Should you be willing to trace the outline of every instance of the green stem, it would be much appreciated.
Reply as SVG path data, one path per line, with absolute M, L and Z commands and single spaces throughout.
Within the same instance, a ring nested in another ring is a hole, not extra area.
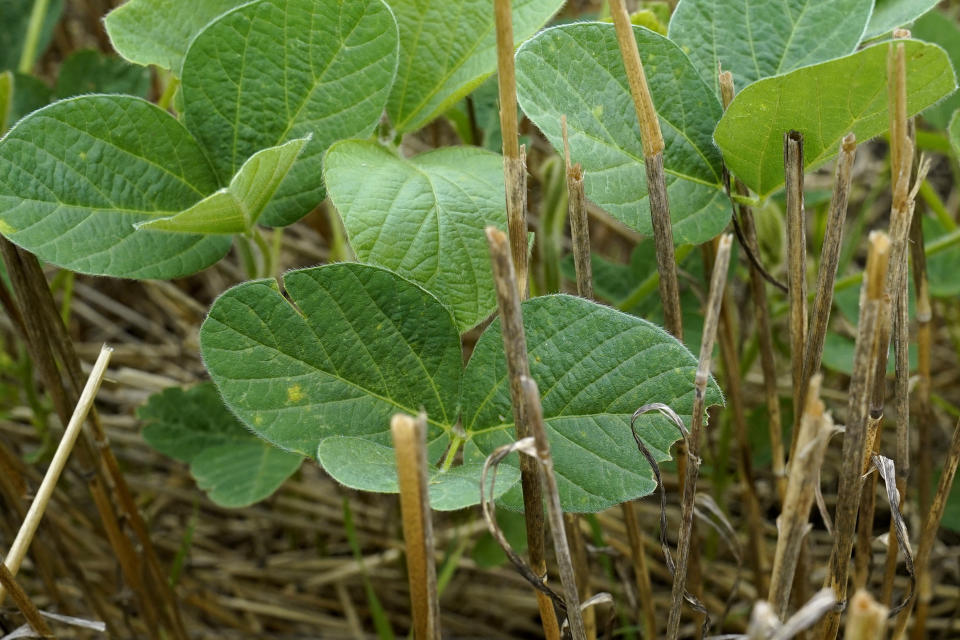
M 759 208 L 763 204 L 761 199 L 758 197 L 753 197 L 734 193 L 732 196 L 733 199 L 736 203 L 748 206 L 752 208 Z
M 339 214 L 333 206 L 331 205 L 325 207 L 328 218 L 330 232 L 329 263 L 345 261 L 349 259 L 348 251 L 344 228 Z
M 944 228 L 948 231 L 953 231 L 957 228 L 957 224 L 949 213 L 945 204 L 927 180 L 924 180 L 919 190 L 919 194 L 934 213 L 937 219 Z
M 257 277 L 257 270 L 256 263 L 250 241 L 248 237 L 244 235 L 237 234 L 235 237 L 237 250 L 246 274 L 248 278 L 253 279 Z
M 44 21 L 45 22 L 49 4 L 49 0 L 34 0 L 28 24 L 28 28 L 21 55 L 18 67 L 19 72 L 25 74 L 31 73 L 37 55 L 37 51 Z
M 441 468 L 442 473 L 450 470 L 460 446 L 466 441 L 456 434 L 452 434 L 452 440 Z
M 168 73 L 168 80 L 163 92 L 159 99 L 157 104 L 161 109 L 165 110 L 169 109 L 176 92 L 180 85 L 180 82 L 178 78 L 172 74 Z
M 653 271 L 616 307 L 620 310 L 627 312 L 638 304 L 657 289 L 659 284 L 659 275 L 657 271 Z M 676 249 L 676 263 L 682 263 L 693 249 L 693 245 L 682 245 Z
M 251 235 L 258 248 L 261 255 L 261 263 L 262 267 L 260 273 L 260 277 L 273 277 L 274 273 L 274 259 L 271 245 L 266 240 L 261 233 L 259 228 L 255 227 L 251 231 Z

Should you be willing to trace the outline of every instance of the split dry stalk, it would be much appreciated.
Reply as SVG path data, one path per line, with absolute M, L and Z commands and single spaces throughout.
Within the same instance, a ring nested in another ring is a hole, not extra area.
M 933 448 L 932 433 L 934 418 L 930 403 L 931 377 L 931 358 L 933 338 L 932 311 L 927 274 L 926 259 L 921 217 L 915 215 L 911 224 L 910 238 L 914 285 L 916 296 L 916 331 L 918 363 L 914 420 L 919 434 L 917 469 L 917 485 L 919 496 L 919 513 L 929 513 L 933 478 Z M 933 595 L 928 572 L 924 572 L 918 584 L 918 603 L 914 637 L 920 638 L 925 625 L 926 614 Z
M 519 147 L 518 136 L 517 104 L 511 0 L 495 0 L 494 5 L 497 51 L 500 117 L 503 145 L 504 171 L 506 190 L 506 203 L 511 253 L 521 298 L 526 298 L 528 284 L 526 202 L 526 164 L 524 151 Z
M 586 640 L 586 632 L 580 606 L 580 601 L 575 572 L 566 536 L 563 517 L 549 444 L 543 419 L 542 408 L 538 387 L 533 379 L 524 375 L 521 379 L 529 429 L 534 439 L 540 466 L 542 483 L 546 496 L 546 502 L 554 548 L 566 606 L 567 619 L 574 640 Z
M 877 602 L 864 590 L 858 590 L 850 601 L 848 618 L 844 636 L 844 640 L 881 640 L 884 636 L 887 613 L 887 608 Z
M 9 593 L 14 603 L 23 615 L 30 627 L 42 638 L 54 638 L 55 636 L 28 595 L 17 582 L 15 577 L 6 564 L 0 563 L 0 589 Z
M 425 439 L 426 435 L 426 416 L 422 412 L 416 419 L 404 414 L 395 414 L 391 421 L 391 431 L 395 449 L 410 593 L 414 636 L 418 640 L 439 640 L 441 633 L 434 550 L 434 539 L 428 492 L 428 468 Z
M 594 300 L 589 230 L 582 166 L 578 163 L 572 164 L 568 137 L 566 116 L 562 116 L 561 123 L 564 147 L 565 170 L 568 199 L 568 214 L 571 234 L 578 295 L 589 300 Z
M 715 340 L 730 256 L 732 236 L 728 234 L 721 237 L 718 247 L 712 275 L 708 301 L 706 306 L 702 341 L 695 381 L 695 394 L 693 403 L 681 516 L 681 525 L 677 547 L 677 557 L 666 636 L 670 640 L 676 640 L 679 630 L 682 603 L 686 582 L 693 523 L 693 511 L 700 463 L 699 448 L 704 418 L 706 388 L 710 373 L 711 357 Z
M 957 422 L 933 502 L 924 522 L 916 554 L 915 567 L 917 582 L 921 583 L 928 575 L 930 557 L 945 509 L 948 497 L 951 491 L 960 458 L 960 421 Z M 901 640 L 914 605 L 912 602 L 898 614 L 892 640 Z M 922 622 L 918 615 L 917 623 L 921 625 L 920 633 L 922 633 Z M 915 626 L 915 638 L 917 630 Z
M 610 0 L 610 8 L 615 26 L 618 42 L 639 123 L 646 170 L 646 177 L 658 267 L 660 292 L 664 313 L 665 328 L 675 337 L 682 340 L 682 320 L 672 228 L 663 162 L 664 143 L 656 110 L 651 97 L 629 14 L 623 0 Z
M 807 396 L 806 391 L 812 377 L 819 371 L 823 349 L 833 298 L 833 293 L 842 242 L 851 182 L 852 169 L 856 153 L 856 136 L 851 132 L 841 142 L 840 151 L 834 174 L 834 188 L 826 225 L 813 309 L 811 310 L 809 333 L 806 341 L 800 392 L 803 399 Z
M 729 286 L 725 286 L 721 306 L 717 337 L 719 345 L 728 403 L 732 413 L 738 451 L 737 462 L 739 474 L 744 484 L 745 507 L 747 522 L 747 533 L 749 548 L 747 559 L 753 575 L 753 583 L 758 593 L 766 592 L 768 585 L 767 556 L 763 538 L 764 521 L 756 488 L 740 376 L 740 361 L 734 337 L 734 305 Z M 706 270 L 712 271 L 716 246 L 719 241 L 719 237 L 701 246 Z
M 885 380 L 890 336 L 894 335 L 896 370 L 897 444 L 895 462 L 898 474 L 897 485 L 902 496 L 906 496 L 906 481 L 909 474 L 909 366 L 907 354 L 909 334 L 907 299 L 908 245 L 916 194 L 910 190 L 914 151 L 906 109 L 906 67 L 904 46 L 902 42 L 891 47 L 888 59 L 888 89 L 890 94 L 891 166 L 893 189 L 890 225 L 890 235 L 892 242 L 890 270 L 888 277 L 887 292 L 893 302 L 892 322 L 886 321 L 881 327 L 885 332 L 880 335 L 872 413 L 882 414 L 885 401 Z M 883 593 L 890 594 L 896 569 L 897 546 L 889 544 L 884 582 Z M 918 185 L 924 179 L 918 176 Z
M 789 327 L 793 390 L 794 424 L 791 451 L 795 451 L 804 399 L 801 393 L 807 326 L 806 285 L 806 241 L 804 195 L 803 191 L 804 171 L 803 137 L 800 132 L 792 130 L 784 134 L 784 157 L 787 227 Z
M 571 234 L 577 290 L 578 296 L 590 300 L 594 299 L 589 229 L 582 166 L 578 163 L 572 164 L 566 115 L 560 117 L 564 151 L 565 178 L 568 200 L 568 215 Z M 565 520 L 577 567 L 577 574 L 580 579 L 579 593 L 582 601 L 590 598 L 589 579 L 589 566 L 582 534 L 579 525 L 579 517 L 575 514 L 565 514 Z M 596 614 L 594 608 L 590 608 L 583 614 L 588 639 L 596 638 Z
M 875 367 L 878 317 L 883 298 L 891 249 L 889 237 L 883 232 L 873 231 L 869 238 L 870 245 L 861 296 L 861 304 L 852 375 L 850 380 L 846 428 L 843 441 L 837 504 L 835 512 L 834 541 L 825 586 L 831 588 L 837 602 L 846 603 L 848 564 L 853 544 L 857 514 L 861 495 L 861 471 L 866 442 L 866 429 L 869 392 L 872 386 Z M 832 611 L 825 616 L 818 627 L 817 637 L 834 640 L 839 630 L 840 611 Z
M 486 235 L 490 249 L 506 356 L 517 440 L 530 436 L 521 378 L 530 376 L 529 365 L 521 312 L 519 291 L 506 237 L 503 232 L 493 227 L 486 227 Z M 520 461 L 522 490 L 530 565 L 540 578 L 546 577 L 544 518 L 542 500 L 542 490 L 536 462 L 528 457 L 521 456 Z M 545 634 L 548 639 L 559 638 L 559 629 L 552 602 L 547 595 L 537 591 L 537 599 Z
M 760 266 L 750 261 L 750 285 L 754 306 L 764 385 L 764 392 L 768 413 L 768 426 L 771 444 L 772 470 L 776 482 L 778 497 L 782 504 L 786 491 L 787 479 L 785 469 L 785 456 L 782 438 L 782 426 L 776 376 L 776 366 L 765 280 Z M 740 216 L 740 224 L 747 250 L 759 256 L 759 245 L 753 213 L 750 207 L 741 204 L 738 208 Z M 720 85 L 725 110 L 735 96 L 732 73 L 725 71 L 720 73 Z M 735 190 L 740 195 L 747 195 L 747 189 L 738 179 L 735 184 Z
M 96 362 L 42 482 L 38 489 L 25 518 L 9 551 L 4 560 L 4 564 L 15 577 L 19 569 L 50 500 L 54 490 L 92 405 L 103 378 L 113 350 L 104 345 Z M 0 586 L 0 605 L 2 605 L 6 590 Z
M 819 397 L 821 377 L 817 374 L 810 383 L 796 448 L 791 460 L 788 485 L 782 511 L 777 522 L 778 536 L 768 600 L 779 618 L 784 620 L 788 612 L 791 588 L 793 584 L 797 563 L 803 547 L 803 540 L 810 528 L 809 514 L 815 498 L 816 488 L 820 480 L 820 470 L 826 448 L 833 426 L 833 422 Z
M 572 240 L 577 289 L 578 295 L 590 300 L 594 299 L 589 231 L 586 210 L 582 166 L 578 163 L 572 165 L 566 118 L 562 116 L 561 120 L 568 196 L 568 210 Z M 647 563 L 642 534 L 639 527 L 635 506 L 631 500 L 620 504 L 626 526 L 638 597 L 641 605 L 645 637 L 650 638 L 656 637 L 657 620 L 653 597 L 652 583 Z

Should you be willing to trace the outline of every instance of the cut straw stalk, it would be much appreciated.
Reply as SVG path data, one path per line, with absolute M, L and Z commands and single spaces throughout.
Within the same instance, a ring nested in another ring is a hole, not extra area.
M 887 613 L 887 608 L 876 602 L 865 590 L 858 590 L 850 601 L 848 619 L 843 640 L 881 640 L 884 636 Z
M 494 0 L 494 4 L 500 108 L 500 121 L 502 133 L 507 214 L 511 253 L 521 298 L 526 298 L 528 284 L 526 204 L 526 169 L 525 154 L 519 146 L 518 135 L 517 105 L 511 0 Z
M 930 509 L 924 522 L 917 550 L 915 562 L 916 579 L 919 584 L 928 578 L 930 556 L 933 548 L 949 495 L 951 491 L 960 458 L 960 421 L 957 422 L 937 489 Z M 898 615 L 894 631 L 891 640 L 900 640 L 903 636 L 914 605 L 912 600 Z
M 567 619 L 573 640 L 586 640 L 586 631 L 580 607 L 580 602 L 573 562 L 567 541 L 562 512 L 549 444 L 543 419 L 542 408 L 538 387 L 533 379 L 527 376 L 522 376 L 521 381 L 530 431 L 535 443 L 537 456 L 539 459 L 542 483 L 546 496 L 546 502 L 554 548 L 566 606 Z
M 907 296 L 908 244 L 914 209 L 915 194 L 910 189 L 914 150 L 906 108 L 906 67 L 904 46 L 902 42 L 891 46 L 888 58 L 888 81 L 891 140 L 891 167 L 893 190 L 889 231 L 892 243 L 890 265 L 886 290 L 893 304 L 892 322 L 885 318 L 881 328 L 871 411 L 875 414 L 882 414 L 885 402 L 888 345 L 893 334 L 896 360 L 896 373 L 897 443 L 895 461 L 897 472 L 897 485 L 901 495 L 906 497 L 906 480 L 909 473 L 909 367 L 907 350 L 909 338 Z M 891 594 L 896 568 L 897 545 L 888 545 L 883 591 L 884 595 Z
M 391 421 L 391 431 L 395 450 L 411 600 L 414 636 L 418 640 L 439 640 L 441 633 L 434 550 L 434 540 L 428 493 L 428 473 L 425 441 L 426 431 L 426 415 L 421 413 L 417 420 L 405 414 L 395 414 Z
M 572 164 L 570 147 L 568 138 L 566 116 L 562 116 L 561 120 L 568 195 L 568 211 L 572 240 L 577 289 L 578 295 L 590 300 L 594 300 L 589 232 L 586 209 L 582 167 L 579 163 Z M 656 637 L 657 621 L 653 598 L 652 583 L 634 502 L 628 501 L 620 504 L 626 527 L 638 597 L 641 605 L 645 637 L 650 638 Z
M 111 348 L 103 346 L 100 353 L 47 471 L 13 543 L 3 563 L 15 577 L 30 545 L 75 443 L 105 374 L 112 352 Z M 0 586 L 0 606 L 5 596 L 5 589 Z
M 681 516 L 681 525 L 677 548 L 677 559 L 671 596 L 671 606 L 668 620 L 666 637 L 670 640 L 676 640 L 679 630 L 682 600 L 685 588 L 693 524 L 693 512 L 700 461 L 699 448 L 704 416 L 705 392 L 710 373 L 711 357 L 715 340 L 731 250 L 732 236 L 728 234 L 721 237 L 718 247 L 712 274 L 708 301 L 706 307 L 700 354 L 695 380 L 695 393 L 692 412 Z
M 14 603 L 21 612 L 29 625 L 41 638 L 54 638 L 55 636 L 27 594 L 17 582 L 13 574 L 5 564 L 0 563 L 0 588 L 9 593 Z
M 618 41 L 639 124 L 645 162 L 648 193 L 658 266 L 660 294 L 664 309 L 664 316 L 666 329 L 677 338 L 682 340 L 682 319 L 672 229 L 663 163 L 664 142 L 655 107 L 652 101 L 629 14 L 623 0 L 610 0 L 610 8 L 615 26 Z
M 768 413 L 768 429 L 771 443 L 772 471 L 776 482 L 778 499 L 782 502 L 786 493 L 787 479 L 785 469 L 785 456 L 782 438 L 782 428 L 775 359 L 770 321 L 769 307 L 766 295 L 765 277 L 759 265 L 750 261 L 750 285 L 754 306 L 764 385 L 764 392 Z M 745 205 L 741 204 L 737 207 L 740 215 L 740 224 L 747 250 L 755 256 L 759 255 L 759 245 L 752 209 Z M 728 71 L 720 72 L 720 84 L 724 110 L 728 107 L 734 96 L 734 87 L 732 73 Z M 737 179 L 734 188 L 739 195 L 747 195 L 747 188 Z
M 804 398 L 801 393 L 807 326 L 806 285 L 806 238 L 803 184 L 804 180 L 803 136 L 800 132 L 791 130 L 784 135 L 784 157 L 787 225 L 789 328 L 793 390 L 794 424 L 791 452 L 795 450 Z
M 734 337 L 735 324 L 732 298 L 729 287 L 725 285 L 721 306 L 717 335 L 729 407 L 732 411 L 738 450 L 737 463 L 739 474 L 744 484 L 748 545 L 747 561 L 753 574 L 753 584 L 759 594 L 768 589 L 768 575 L 767 556 L 763 539 L 763 529 L 764 523 L 756 488 L 740 378 L 740 361 Z M 713 241 L 702 244 L 702 256 L 707 270 L 712 272 L 715 250 L 720 238 L 716 237 Z
M 565 171 L 568 200 L 568 213 L 571 235 L 578 295 L 589 300 L 594 300 L 589 229 L 582 166 L 578 163 L 572 165 L 568 136 L 566 115 L 561 117 L 561 125 L 564 148 Z
M 518 286 L 505 235 L 494 227 L 486 227 L 486 235 L 490 249 L 501 323 L 501 328 L 506 356 L 517 440 L 530 436 L 521 378 L 530 376 L 529 365 L 521 312 Z M 520 461 L 522 488 L 530 567 L 543 579 L 546 575 L 544 520 L 542 501 L 542 490 L 536 462 L 526 456 L 521 456 Z M 546 594 L 537 590 L 537 599 L 545 634 L 548 639 L 559 638 L 559 629 L 552 602 Z
M 819 371 L 826 332 L 833 300 L 833 289 L 839 260 L 851 182 L 852 169 L 856 153 L 856 136 L 851 132 L 842 140 L 834 174 L 834 188 L 826 225 L 814 303 L 810 318 L 810 325 L 805 347 L 800 393 L 800 398 L 805 398 L 811 378 Z
M 808 519 L 814 500 L 824 454 L 833 426 L 833 422 L 819 397 L 820 387 L 820 375 L 814 377 L 809 386 L 795 451 L 791 460 L 788 484 L 782 510 L 777 523 L 779 533 L 777 543 L 768 598 L 779 618 L 786 619 L 796 567 L 803 547 L 803 540 L 810 527 Z
M 875 231 L 870 234 L 868 259 L 861 297 L 861 305 L 852 376 L 850 381 L 846 428 L 842 448 L 842 460 L 835 517 L 834 540 L 825 586 L 831 588 L 837 601 L 842 603 L 846 600 L 848 564 L 853 544 L 856 520 L 861 494 L 860 480 L 864 453 L 867 442 L 866 428 L 869 396 L 875 370 L 877 325 L 884 296 L 884 291 L 891 248 L 889 237 L 884 233 Z M 832 611 L 825 616 L 818 627 L 817 637 L 834 640 L 839 629 L 839 611 Z

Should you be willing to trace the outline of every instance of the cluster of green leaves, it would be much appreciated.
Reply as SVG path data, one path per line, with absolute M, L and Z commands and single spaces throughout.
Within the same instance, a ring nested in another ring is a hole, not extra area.
M 887 42 L 856 50 L 868 36 L 880 35 L 923 14 L 931 3 L 889 2 L 895 14 L 869 0 L 792 0 L 782 3 L 704 0 L 681 0 L 671 18 L 667 37 L 640 27 L 633 28 L 666 144 L 664 160 L 676 244 L 702 243 L 718 234 L 729 221 L 729 204 L 723 196 L 722 162 L 758 196 L 766 199 L 783 185 L 782 133 L 793 128 L 805 135 L 805 164 L 814 168 L 836 155 L 842 137 L 852 131 L 862 141 L 883 133 L 888 125 L 886 81 Z M 640 135 L 613 26 L 605 23 L 577 23 L 546 29 L 521 47 L 516 57 L 520 106 L 557 149 L 561 148 L 560 118 L 566 114 L 574 156 L 584 166 L 587 195 L 622 222 L 643 233 L 651 233 L 647 199 Z M 955 76 L 947 53 L 936 44 L 907 40 L 908 111 L 913 116 L 956 90 Z M 725 113 L 719 100 L 718 65 L 732 72 L 739 92 Z
M 480 140 L 461 122 L 464 137 L 488 147 L 447 147 L 407 159 L 394 142 L 445 114 L 456 119 L 462 99 L 476 89 L 485 96 L 472 115 L 492 120 L 496 111 L 488 78 L 496 68 L 493 15 L 488 0 L 425 3 L 415 0 L 197 0 L 186 13 L 171 0 L 131 0 L 108 15 L 105 25 L 116 49 L 128 62 L 79 59 L 76 68 L 105 69 L 116 63 L 155 67 L 168 84 L 162 108 L 132 95 L 84 95 L 60 100 L 24 116 L 0 142 L 0 233 L 56 265 L 81 272 L 135 278 L 171 278 L 196 272 L 224 257 L 234 237 L 292 224 L 329 196 L 342 217 L 351 247 L 362 264 L 329 265 L 238 285 L 217 299 L 200 333 L 204 359 L 227 406 L 247 428 L 279 448 L 269 450 L 243 433 L 209 387 L 159 397 L 145 411 L 148 438 L 187 462 L 214 499 L 239 504 L 267 495 L 305 456 L 317 459 L 331 475 L 350 487 L 374 491 L 397 490 L 388 417 L 398 411 L 428 413 L 430 459 L 447 458 L 431 472 L 431 502 L 436 508 L 453 509 L 476 503 L 482 458 L 512 437 L 513 424 L 498 322 L 486 329 L 464 368 L 460 336 L 493 313 L 496 301 L 482 228 L 506 226 L 502 158 L 490 150 L 494 127 Z M 789 0 L 782 4 L 681 0 L 664 33 L 634 28 L 666 142 L 665 161 L 676 243 L 695 244 L 716 236 L 730 219 L 722 182 L 724 162 L 760 199 L 773 195 L 783 184 L 779 139 L 791 127 L 805 133 L 808 166 L 827 161 L 849 130 L 864 141 L 887 128 L 886 43 L 864 43 L 922 15 L 929 1 Z M 631 411 L 647 401 L 667 402 L 689 421 L 695 360 L 681 344 L 649 322 L 575 297 L 557 295 L 534 298 L 523 305 L 532 372 L 540 385 L 565 509 L 590 512 L 652 491 L 652 472 L 636 453 L 628 427 Z M 562 4 L 560 0 L 515 0 L 513 23 L 518 45 L 517 72 L 520 107 L 557 148 L 561 115 L 568 118 L 574 154 L 586 171 L 588 197 L 642 234 L 650 231 L 640 138 L 612 24 L 600 22 L 562 25 L 534 34 Z M 919 113 L 957 87 L 949 56 L 937 45 L 910 39 L 907 46 L 910 113 Z M 164 445 L 181 438 L 184 425 L 168 415 L 175 405 L 211 408 L 219 423 L 202 422 L 190 451 Z M 678 434 L 661 416 L 640 420 L 639 431 L 662 460 Z M 631 311 L 656 315 L 637 290 L 610 282 L 600 286 Z M 732 69 L 741 92 L 724 114 L 718 98 L 717 63 Z M 242 484 L 223 456 L 233 446 L 262 471 Z M 65 76 L 55 97 L 117 89 Z M 515 469 L 499 485 L 504 504 L 518 506 Z M 635 278 L 652 264 L 639 254 L 630 269 L 607 270 Z M 663 32 L 666 15 L 650 11 L 637 19 Z M 22 94 L 8 75 L 0 93 Z M 722 402 L 711 380 L 707 402 Z M 463 465 L 450 465 L 462 446 Z

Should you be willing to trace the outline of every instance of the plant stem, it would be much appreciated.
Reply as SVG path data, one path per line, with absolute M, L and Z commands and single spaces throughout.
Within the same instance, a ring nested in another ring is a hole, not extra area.
M 50 500 L 50 499 L 92 405 L 103 378 L 113 350 L 105 345 L 101 351 L 62 437 L 54 456 L 13 543 L 3 562 L 14 577 L 19 569 Z M 0 586 L 0 604 L 2 604 L 6 590 Z
M 804 399 L 801 393 L 807 326 L 806 287 L 806 243 L 804 197 L 803 191 L 804 173 L 803 135 L 796 131 L 789 131 L 784 136 L 784 162 L 786 187 L 788 272 L 789 330 L 790 335 L 794 417 L 792 441 L 790 451 L 795 451 Z
M 764 276 L 759 266 L 750 261 L 750 284 L 754 305 L 764 384 L 764 391 L 768 413 L 768 429 L 771 443 L 772 471 L 776 482 L 778 499 L 782 502 L 786 493 L 787 481 L 785 469 L 785 457 L 782 438 L 782 427 L 779 396 L 777 389 L 776 366 L 770 323 L 770 317 Z M 740 222 L 747 248 L 753 255 L 759 255 L 759 245 L 752 209 L 741 203 L 738 208 L 740 215 Z M 734 97 L 734 87 L 732 73 L 725 71 L 720 74 L 720 86 L 725 110 Z M 738 179 L 735 184 L 735 190 L 738 194 L 747 195 L 747 189 Z
M 717 335 L 729 406 L 732 411 L 738 450 L 737 463 L 739 474 L 744 484 L 748 545 L 747 562 L 753 573 L 753 581 L 758 593 L 766 591 L 768 586 L 765 548 L 762 539 L 764 522 L 756 490 L 740 377 L 740 361 L 735 342 L 734 333 L 733 300 L 728 286 L 724 284 Z M 702 251 L 705 270 L 713 271 L 715 245 L 720 241 L 718 236 L 712 241 L 702 244 Z M 718 460 L 718 467 L 726 457 L 721 455 Z
M 452 439 L 441 467 L 441 470 L 445 472 L 451 468 L 460 446 L 464 441 L 460 436 L 455 433 L 451 434 Z
M 848 620 L 843 640 L 881 640 L 884 636 L 887 613 L 887 608 L 877 602 L 864 590 L 858 590 L 850 601 Z
M 568 622 L 573 640 L 586 640 L 586 632 L 580 608 L 579 596 L 573 564 L 567 541 L 562 512 L 549 444 L 543 419 L 542 408 L 538 387 L 533 379 L 525 375 L 521 377 L 521 383 L 528 422 L 529 430 L 534 439 L 539 460 L 542 481 L 546 496 L 546 504 L 557 563 L 563 589 Z
M 915 569 L 918 582 L 922 581 L 927 573 L 930 557 L 936 537 L 946 506 L 960 458 L 960 422 L 957 422 L 934 499 L 924 522 L 915 560 Z M 901 640 L 913 608 L 913 601 L 907 607 L 900 612 L 897 618 L 892 640 Z
M 506 203 L 511 254 L 521 297 L 527 298 L 528 282 L 526 205 L 526 171 L 525 152 L 518 145 L 518 130 L 516 89 L 511 0 L 494 0 L 497 52 L 498 83 L 500 106 L 500 119 L 503 144 L 504 172 L 506 191 Z
M 395 451 L 407 562 L 414 635 L 417 640 L 438 640 L 441 636 L 439 607 L 434 552 L 434 539 L 428 492 L 428 476 L 425 441 L 426 431 L 426 416 L 422 412 L 416 420 L 404 414 L 395 414 L 391 421 L 391 430 Z
M 695 392 L 691 422 L 681 516 L 681 525 L 677 547 L 677 557 L 666 636 L 670 640 L 676 640 L 679 629 L 681 609 L 686 581 L 693 524 L 693 509 L 700 463 L 699 448 L 704 418 L 705 392 L 710 373 L 711 358 L 719 320 L 720 308 L 729 264 L 732 236 L 728 234 L 720 238 L 712 275 L 708 302 L 705 311 L 704 327 L 699 360 L 695 381 Z
M 870 245 L 867 263 L 867 274 L 863 286 L 852 376 L 850 380 L 846 430 L 844 435 L 837 502 L 835 511 L 834 540 L 825 586 L 832 589 L 837 603 L 846 600 L 848 568 L 861 492 L 860 478 L 866 441 L 866 426 L 870 391 L 872 387 L 879 318 L 891 249 L 889 237 L 884 233 L 875 231 L 870 234 Z M 839 612 L 831 611 L 820 621 L 816 636 L 829 640 L 835 639 L 839 626 Z
M 561 126 L 564 148 L 564 161 L 568 215 L 571 234 L 577 290 L 578 296 L 590 300 L 594 299 L 589 228 L 585 196 L 582 166 L 578 163 L 572 165 L 566 117 L 564 114 L 561 118 Z M 580 518 L 575 514 L 566 514 L 564 518 L 569 540 L 574 553 L 578 577 L 580 577 L 579 592 L 582 601 L 590 597 L 588 561 L 579 522 Z M 585 611 L 584 622 L 588 639 L 596 638 L 596 615 L 592 608 Z M 646 567 L 642 545 L 634 546 L 634 541 L 631 537 L 631 555 L 636 570 L 638 551 L 640 555 L 641 566 L 645 571 Z M 629 501 L 621 505 L 626 519 L 628 512 L 633 512 L 633 504 Z M 645 604 L 645 613 L 648 608 L 652 610 L 652 594 L 648 594 L 651 598 L 650 602 Z M 642 582 L 642 577 L 638 572 L 636 576 L 638 584 Z M 647 573 L 646 578 L 648 587 L 650 578 Z
M 165 74 L 167 78 L 167 82 L 162 93 L 157 102 L 157 106 L 164 110 L 168 110 L 172 103 L 175 94 L 180 85 L 180 80 L 174 75 L 169 72 Z
M 618 310 L 628 311 L 638 304 L 657 289 L 659 285 L 660 277 L 659 273 L 655 271 L 647 276 L 637 287 L 632 290 L 624 300 L 617 305 Z M 676 259 L 678 263 L 682 263 L 687 257 L 693 249 L 693 245 L 683 245 L 676 249 Z
M 809 331 L 805 346 L 800 391 L 800 397 L 805 398 L 810 379 L 819 371 L 830 312 L 832 307 L 833 291 L 843 236 L 843 232 L 851 183 L 851 175 L 856 153 L 856 137 L 851 133 L 843 139 L 834 175 L 834 189 L 828 215 Z
M 567 132 L 566 116 L 562 116 L 561 123 L 564 145 L 564 153 L 568 201 L 568 214 L 571 233 L 578 295 L 589 300 L 594 300 L 589 229 L 586 206 L 582 166 L 578 163 L 571 165 L 571 155 Z
M 782 619 L 786 618 L 797 565 L 803 546 L 803 541 L 809 529 L 809 513 L 815 498 L 816 487 L 820 477 L 820 470 L 833 423 L 820 398 L 820 375 L 811 380 L 805 402 L 804 414 L 800 426 L 800 432 L 790 465 L 789 479 L 781 513 L 778 519 L 778 537 L 769 593 L 767 599 L 772 604 L 777 615 Z
M 25 39 L 18 66 L 18 71 L 23 74 L 31 74 L 37 54 L 37 50 L 39 46 L 39 42 L 48 10 L 49 0 L 34 0 L 30 15 Z
M 618 41 L 640 128 L 646 171 L 648 194 L 657 255 L 660 292 L 664 310 L 665 327 L 677 339 L 682 341 L 682 321 L 672 229 L 663 163 L 664 143 L 656 110 L 652 101 L 630 18 L 623 0 L 611 0 L 610 6 Z
M 54 634 L 40 614 L 40 613 L 27 594 L 17 582 L 14 575 L 5 564 L 0 563 L 0 594 L 4 591 L 10 594 L 11 598 L 32 629 L 43 638 L 55 638 Z
M 490 249 L 510 385 L 517 440 L 530 436 L 521 379 L 530 375 L 528 357 L 521 312 L 519 290 L 505 234 L 494 227 L 486 227 L 486 235 Z M 521 455 L 520 462 L 522 487 L 530 566 L 543 579 L 546 575 L 545 542 L 542 490 L 536 462 L 528 457 Z M 546 638 L 551 640 L 559 638 L 559 629 L 552 603 L 547 595 L 537 591 L 537 599 Z

